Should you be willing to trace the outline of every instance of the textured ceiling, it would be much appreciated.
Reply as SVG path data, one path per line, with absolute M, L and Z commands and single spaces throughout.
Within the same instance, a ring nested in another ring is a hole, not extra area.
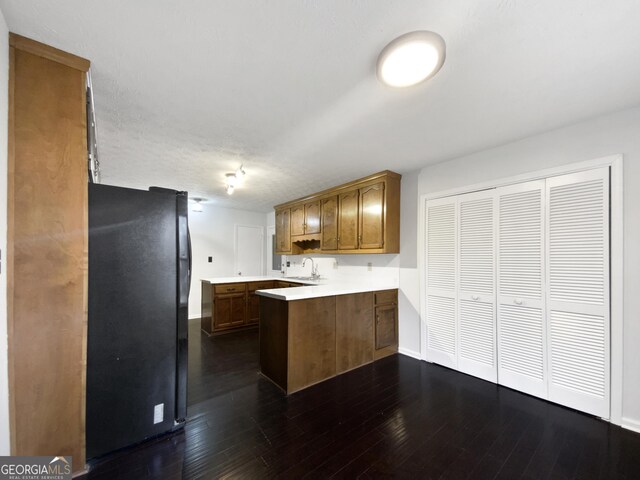
M 10 30 L 90 59 L 94 84 L 100 155 L 104 183 L 143 188 L 154 184 L 181 189 L 221 206 L 268 212 L 272 205 L 384 169 L 406 172 L 437 162 L 544 131 L 596 115 L 640 104 L 640 3 L 636 0 L 520 0 L 403 0 L 232 1 L 192 0 L 0 0 Z M 375 78 L 375 59 L 382 48 L 396 36 L 417 29 L 434 30 L 447 42 L 447 61 L 439 74 L 427 83 L 405 90 L 386 89 Z M 233 171 L 242 162 L 247 172 L 245 185 L 229 198 L 224 192 L 224 174 Z

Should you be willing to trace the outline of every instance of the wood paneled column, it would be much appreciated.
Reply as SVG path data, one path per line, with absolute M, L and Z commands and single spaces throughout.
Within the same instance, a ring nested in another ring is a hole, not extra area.
M 83 470 L 85 462 L 85 397 L 87 298 L 88 209 L 85 84 L 89 61 L 11 33 L 10 39 L 8 216 L 8 302 L 10 405 L 12 455 L 72 455 L 74 471 Z

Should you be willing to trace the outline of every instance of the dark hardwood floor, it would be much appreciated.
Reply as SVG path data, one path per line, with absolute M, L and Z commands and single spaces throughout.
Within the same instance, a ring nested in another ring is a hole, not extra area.
M 191 335 L 189 420 L 183 430 L 114 455 L 94 467 L 87 479 L 301 478 L 316 479 L 333 478 L 409 478 L 530 479 L 539 478 L 570 479 L 577 478 L 640 479 L 640 436 L 600 420 L 457 372 L 397 354 L 287 397 L 275 386 L 257 375 L 257 331 L 218 337 Z M 226 358 L 208 358 L 225 354 Z
M 258 329 L 245 330 L 240 332 L 208 337 L 200 331 L 198 322 L 191 321 L 189 327 L 189 366 L 188 389 L 188 405 L 192 406 L 206 400 L 256 383 L 259 369 L 259 352 Z

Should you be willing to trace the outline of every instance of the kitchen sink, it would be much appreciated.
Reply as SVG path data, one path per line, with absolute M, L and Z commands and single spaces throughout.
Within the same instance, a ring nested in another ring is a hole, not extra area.
M 296 280 L 311 281 L 320 280 L 318 279 L 314 279 L 313 277 L 309 276 L 291 276 L 289 277 L 284 277 L 284 279 L 291 280 Z

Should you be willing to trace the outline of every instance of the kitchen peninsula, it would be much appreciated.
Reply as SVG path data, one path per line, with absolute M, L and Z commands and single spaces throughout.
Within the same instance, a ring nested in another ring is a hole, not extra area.
M 365 285 L 326 284 L 284 289 L 267 289 L 258 291 L 260 312 L 259 318 L 260 332 L 260 363 L 261 373 L 289 394 L 397 352 L 398 345 L 397 322 L 397 288 L 379 288 Z

